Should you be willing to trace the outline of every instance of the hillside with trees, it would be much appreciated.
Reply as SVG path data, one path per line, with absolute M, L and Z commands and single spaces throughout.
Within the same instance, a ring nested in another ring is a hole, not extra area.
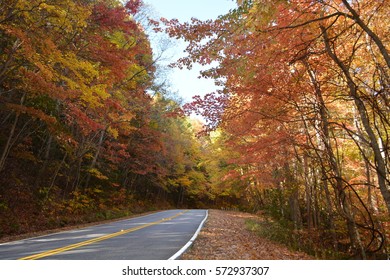
M 142 26 L 133 19 L 141 5 L 141 1 L 130 1 L 123 5 L 118 1 L 62 1 L 32 1 L 17 0 L 1 2 L 0 29 L 1 34 L 0 97 L 0 116 L 1 120 L 0 143 L 0 235 L 16 234 L 77 223 L 117 217 L 149 210 L 176 207 L 197 207 L 211 200 L 206 168 L 201 166 L 205 158 L 202 143 L 196 139 L 193 125 L 182 113 L 178 102 L 164 94 L 164 88 L 157 87 L 154 81 L 156 68 L 149 40 Z

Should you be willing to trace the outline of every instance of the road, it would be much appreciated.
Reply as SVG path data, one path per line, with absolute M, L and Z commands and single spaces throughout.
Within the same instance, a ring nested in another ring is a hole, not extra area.
M 168 210 L 152 214 L 125 220 L 69 231 L 33 238 L 0 244 L 0 259 L 34 259 L 79 260 L 161 260 L 168 259 L 178 251 L 189 241 L 196 231 L 206 215 L 207 210 Z

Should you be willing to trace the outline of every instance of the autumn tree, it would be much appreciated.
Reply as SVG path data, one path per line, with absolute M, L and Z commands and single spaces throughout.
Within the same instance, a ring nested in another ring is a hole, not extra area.
M 324 230 L 329 226 L 334 248 L 340 245 L 336 224 L 342 221 L 354 252 L 365 258 L 367 252 L 380 250 L 384 242 L 382 227 L 367 207 L 365 198 L 376 184 L 380 190 L 382 204 L 389 212 L 387 158 L 388 110 L 386 93 L 388 89 L 388 53 L 385 43 L 389 32 L 379 23 L 387 14 L 386 1 L 240 1 L 238 8 L 214 21 L 200 21 L 193 18 L 191 23 L 180 23 L 175 20 L 165 21 L 165 27 L 156 26 L 174 37 L 183 38 L 189 42 L 187 49 L 188 57 L 181 58 L 176 65 L 180 67 L 190 67 L 195 61 L 205 65 L 218 61 L 217 66 L 201 73 L 206 77 L 215 79 L 225 89 L 202 98 L 198 97 L 191 103 L 187 105 L 187 109 L 203 115 L 208 121 L 209 128 L 221 127 L 233 137 L 230 143 L 242 155 L 234 161 L 241 167 L 236 170 L 237 176 L 249 179 L 248 183 L 259 188 L 270 188 L 275 195 L 272 200 L 268 191 L 268 201 L 278 205 L 278 215 L 292 221 L 295 228 L 299 230 L 305 223 L 311 230 L 315 224 Z M 321 197 L 325 198 L 326 219 L 321 221 Z M 264 202 L 264 197 L 254 196 L 253 200 Z M 370 174 L 376 174 L 375 181 Z

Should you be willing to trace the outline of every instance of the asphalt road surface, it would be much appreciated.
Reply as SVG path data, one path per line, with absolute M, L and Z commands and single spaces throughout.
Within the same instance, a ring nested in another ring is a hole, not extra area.
M 46 259 L 69 260 L 161 260 L 168 259 L 178 251 L 189 241 L 196 231 L 206 214 L 206 210 L 169 210 L 139 217 L 75 230 L 52 234 L 44 236 L 0 244 L 0 259 Z

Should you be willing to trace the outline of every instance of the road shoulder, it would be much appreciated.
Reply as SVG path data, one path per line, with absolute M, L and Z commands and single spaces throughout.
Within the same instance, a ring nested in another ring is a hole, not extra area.
M 209 210 L 209 216 L 205 225 L 191 248 L 186 253 L 182 255 L 181 259 L 190 260 L 283 260 L 301 260 L 313 259 L 313 257 L 301 252 L 295 252 L 282 245 L 258 236 L 254 233 L 246 229 L 245 224 L 245 219 L 259 219 L 259 217 L 248 213 L 217 210 Z

